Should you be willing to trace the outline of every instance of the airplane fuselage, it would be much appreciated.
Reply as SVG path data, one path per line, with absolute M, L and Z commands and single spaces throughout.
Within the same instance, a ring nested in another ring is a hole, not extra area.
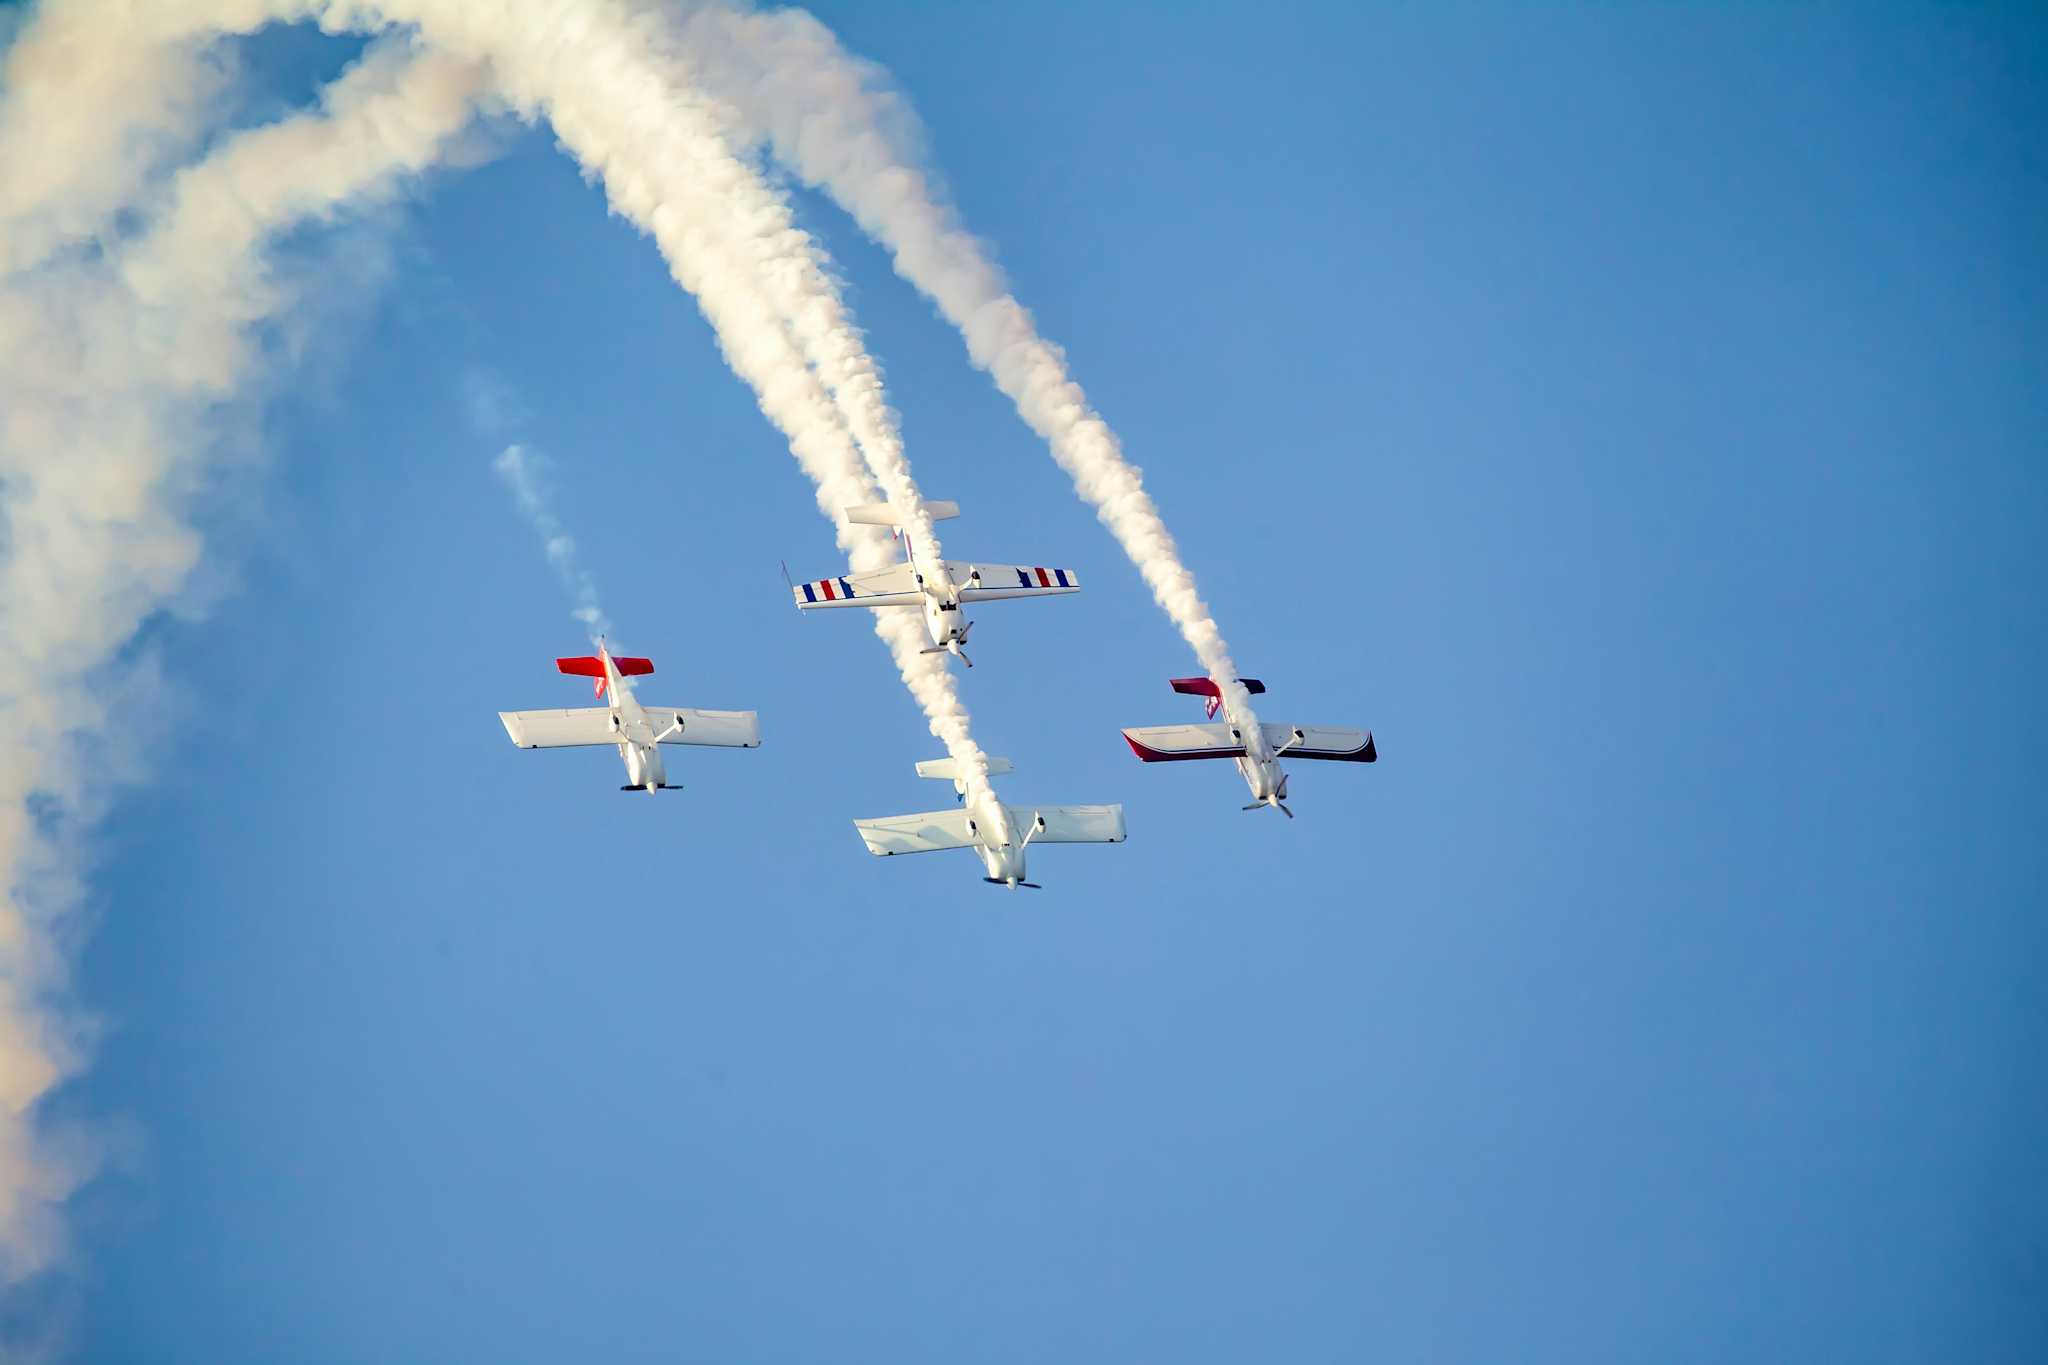
M 1225 713 L 1232 735 L 1245 745 L 1246 754 L 1234 760 L 1257 805 L 1278 806 L 1287 796 L 1287 775 L 1259 723 L 1243 724 L 1226 702 Z
M 912 537 L 906 532 L 903 537 L 907 561 L 912 570 L 914 582 L 924 597 L 923 613 L 928 636 L 935 650 L 961 655 L 968 636 L 969 624 L 964 617 L 959 596 L 959 587 L 952 580 L 944 561 L 936 559 L 928 566 L 918 562 Z
M 1009 813 L 986 782 L 970 782 L 962 800 L 970 820 L 970 830 L 978 841 L 977 852 L 984 863 L 986 880 L 1016 889 L 1027 881 L 1025 849 L 1030 837 L 1019 838 Z
M 608 652 L 601 648 L 600 655 L 606 673 L 607 691 L 618 752 L 625 765 L 629 786 L 654 792 L 667 785 L 665 767 L 660 751 L 658 738 L 645 711 L 619 673 Z

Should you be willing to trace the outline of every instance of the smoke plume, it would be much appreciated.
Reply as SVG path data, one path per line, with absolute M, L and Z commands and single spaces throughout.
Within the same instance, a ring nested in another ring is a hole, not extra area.
M 552 461 L 539 452 L 519 444 L 508 445 L 492 463 L 492 470 L 508 489 L 522 515 L 542 542 L 544 555 L 576 603 L 570 614 L 583 625 L 594 643 L 610 632 L 610 623 L 601 606 L 594 574 L 582 563 L 576 544 L 553 511 Z
M 79 1024 L 60 1007 L 64 973 L 57 928 L 78 895 L 70 843 L 91 811 L 110 718 L 90 700 L 120 683 L 108 673 L 142 621 L 181 590 L 202 549 L 187 508 L 213 454 L 246 442 L 239 398 L 270 364 L 265 335 L 307 284 L 266 260 L 265 247 L 282 231 L 392 193 L 468 122 L 477 84 L 473 67 L 396 43 L 378 45 L 322 94 L 322 108 L 226 138 L 205 160 L 161 182 L 162 159 L 193 139 L 185 117 L 203 104 L 214 64 L 197 45 L 130 51 L 103 30 L 95 41 L 117 50 L 87 59 L 76 10 L 45 9 L 7 54 L 0 159 L 11 167 L 0 208 L 0 263 L 38 268 L 0 278 L 0 512 L 6 530 L 0 576 L 0 747 L 0 1282 L 16 1284 L 52 1264 L 65 1249 L 59 1204 L 90 1171 L 85 1159 L 38 1136 L 37 1103 L 83 1061 Z M 113 162 L 89 169 L 52 162 L 16 181 L 17 148 L 104 113 Z M 143 227 L 108 241 L 107 224 L 118 212 L 140 213 Z M 173 132 L 137 139 L 119 131 L 126 120 Z M 106 73 L 152 76 L 131 88 Z
M 144 5 L 47 0 L 8 49 L 0 121 L 0 443 L 0 720 L 19 741 L 0 763 L 0 1276 L 17 1279 L 49 1263 L 62 1244 L 55 1208 L 82 1175 L 35 1140 L 35 1104 L 78 1063 L 78 1050 L 50 1003 L 63 981 L 51 923 L 73 896 L 61 828 L 87 808 L 78 754 L 102 722 L 77 704 L 78 684 L 107 669 L 143 620 L 178 593 L 202 551 L 187 511 L 193 491 L 272 358 L 264 340 L 296 298 L 294 282 L 266 264 L 265 244 L 281 230 L 393 191 L 436 159 L 485 93 L 552 131 L 625 219 L 651 238 L 808 476 L 855 572 L 885 567 L 896 558 L 887 532 L 845 522 L 845 507 L 887 498 L 930 554 L 942 553 L 875 364 L 816 243 L 794 223 L 788 201 L 745 154 L 756 137 L 807 182 L 823 187 L 893 252 L 898 271 L 933 298 L 1116 535 L 1212 675 L 1244 703 L 1227 650 L 1136 471 L 1024 310 L 906 153 L 908 117 L 810 17 L 605 0 L 159 0 Z M 309 19 L 333 31 L 413 33 L 381 44 L 324 95 L 323 110 L 236 135 L 179 173 L 220 117 L 234 74 L 214 36 Z M 890 612 L 874 623 L 936 734 L 967 773 L 986 768 L 944 658 L 926 655 L 916 612 Z M 508 451 L 506 475 L 518 497 L 529 457 Z
M 1119 441 L 1070 375 L 1061 349 L 1039 335 L 1029 312 L 1011 295 L 1000 271 L 934 188 L 915 151 L 916 120 L 873 65 L 850 56 L 828 29 L 802 10 L 750 11 L 708 4 L 690 11 L 677 28 L 667 54 L 714 94 L 734 119 L 735 137 L 761 141 L 804 182 L 826 192 L 891 253 L 896 271 L 927 296 L 962 333 L 973 363 L 990 374 L 1119 542 L 1210 675 L 1247 719 L 1252 710 L 1224 638 L 1135 467 L 1124 458 Z

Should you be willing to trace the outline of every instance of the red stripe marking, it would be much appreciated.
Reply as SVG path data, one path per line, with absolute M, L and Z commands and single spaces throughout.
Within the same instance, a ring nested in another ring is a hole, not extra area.
M 1035 571 L 1040 586 L 1045 587 L 1051 586 L 1049 578 L 1045 569 L 1039 566 Z
M 834 590 L 830 580 L 820 581 L 819 586 L 822 590 L 825 598 L 828 601 L 836 600 Z

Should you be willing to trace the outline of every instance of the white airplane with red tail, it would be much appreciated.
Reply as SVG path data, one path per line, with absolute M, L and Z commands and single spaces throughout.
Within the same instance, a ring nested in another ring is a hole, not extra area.
M 618 749 L 629 779 L 621 791 L 677 789 L 668 783 L 659 745 L 676 744 L 735 748 L 759 747 L 758 714 L 750 711 L 713 711 L 641 706 L 625 677 L 651 675 L 654 666 L 647 658 L 611 656 L 601 639 L 598 655 L 556 659 L 561 673 L 595 678 L 595 695 L 610 698 L 607 707 L 504 712 L 498 714 L 514 744 L 527 749 L 611 745 Z
M 795 605 L 801 610 L 854 607 L 865 608 L 922 607 L 931 647 L 923 653 L 951 653 L 972 667 L 963 650 L 973 623 L 962 618 L 962 604 L 1014 598 L 1071 594 L 1079 590 L 1078 576 L 1069 569 L 918 559 L 908 530 L 892 505 L 851 506 L 844 513 L 850 523 L 892 526 L 906 549 L 906 562 L 883 570 L 791 584 Z M 959 516 L 957 503 L 933 500 L 924 504 L 934 522 Z
M 1025 852 L 1032 843 L 1119 843 L 1126 839 L 1122 805 L 1008 806 L 997 799 L 990 783 L 971 773 L 962 776 L 954 760 L 949 758 L 916 763 L 919 777 L 952 781 L 960 809 L 855 821 L 856 828 L 872 855 L 883 856 L 972 847 L 984 862 L 984 881 L 997 885 L 1040 889 L 1026 879 Z M 1014 770 L 1008 758 L 987 758 L 987 772 L 994 777 Z
M 1122 733 L 1136 755 L 1145 763 L 1232 758 L 1256 799 L 1243 808 L 1248 811 L 1270 806 L 1293 818 L 1286 804 L 1287 776 L 1279 761 L 1281 757 L 1371 763 L 1378 759 L 1371 731 L 1271 724 L 1247 724 L 1233 714 L 1221 690 L 1211 678 L 1170 679 L 1174 692 L 1206 697 L 1206 716 L 1213 722 L 1220 708 L 1225 712 L 1224 722 L 1124 729 Z M 1266 690 L 1262 681 L 1241 678 L 1246 693 L 1261 694 Z

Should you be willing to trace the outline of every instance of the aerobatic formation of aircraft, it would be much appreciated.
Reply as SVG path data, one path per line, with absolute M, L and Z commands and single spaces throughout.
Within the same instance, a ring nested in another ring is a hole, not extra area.
M 1119 843 L 1126 839 L 1122 805 L 1007 806 L 996 797 L 991 784 L 973 772 L 962 774 L 954 760 L 947 758 L 916 763 L 919 777 L 951 781 L 960 803 L 959 809 L 854 821 L 870 852 L 878 857 L 972 847 L 984 863 L 985 881 L 999 886 L 1039 888 L 1027 879 L 1026 851 L 1032 843 Z M 987 772 L 992 777 L 1014 771 L 1008 758 L 988 758 Z
M 946 758 L 916 763 L 919 777 L 951 781 L 959 803 L 956 809 L 854 821 L 867 850 L 877 856 L 972 848 L 983 863 L 985 882 L 1014 889 L 1038 886 L 1027 879 L 1026 851 L 1034 843 L 1121 843 L 1126 836 L 1122 805 L 1012 805 L 998 799 L 988 778 L 1013 771 L 1009 759 L 989 758 L 985 776 Z M 627 679 L 654 671 L 646 658 L 612 656 L 601 639 L 596 657 L 558 658 L 560 672 L 595 678 L 595 691 L 608 705 L 592 708 L 498 713 L 509 735 L 521 748 L 615 745 L 629 777 L 622 791 L 671 789 L 659 749 L 664 743 L 750 748 L 760 743 L 758 719 L 754 712 L 685 710 L 641 706 Z M 791 585 L 796 607 L 923 608 L 932 654 L 949 653 L 962 658 L 971 624 L 963 619 L 964 604 L 1015 597 L 1063 595 L 1079 591 L 1073 570 L 920 559 L 904 519 L 886 504 L 847 508 L 848 522 L 892 526 L 905 545 L 906 562 L 883 570 Z M 1144 762 L 1233 759 L 1254 798 L 1245 811 L 1271 806 L 1290 818 L 1287 777 L 1281 758 L 1376 763 L 1377 749 L 1370 731 L 1255 723 L 1211 677 L 1171 679 L 1173 691 L 1205 698 L 1207 723 L 1128 728 L 1121 732 L 1134 753 Z M 956 504 L 936 501 L 925 504 L 934 521 L 958 516 Z M 1241 679 L 1245 694 L 1265 693 L 1262 681 Z
M 923 607 L 931 647 L 925 653 L 951 653 L 972 667 L 963 650 L 973 623 L 963 619 L 962 605 L 1001 599 L 1069 594 L 1079 590 L 1078 577 L 1072 570 L 934 560 L 920 561 L 907 528 L 890 505 L 861 505 L 846 509 L 845 516 L 852 523 L 892 526 L 905 546 L 906 562 L 887 569 L 805 582 L 791 587 L 798 609 Z M 958 505 L 948 501 L 929 501 L 925 505 L 933 521 L 958 517 Z
M 1170 679 L 1173 691 L 1207 698 L 1206 715 L 1212 723 L 1220 708 L 1225 714 L 1223 723 L 1126 728 L 1121 732 L 1138 758 L 1146 762 L 1233 758 L 1255 800 L 1243 808 L 1248 811 L 1271 805 L 1292 819 L 1294 813 L 1284 804 L 1289 778 L 1279 762 L 1280 757 L 1372 763 L 1377 761 L 1376 747 L 1371 733 L 1345 729 L 1245 723 L 1231 708 L 1218 685 L 1208 677 Z M 1247 694 L 1262 694 L 1266 688 L 1258 679 L 1240 679 Z
M 601 639 L 597 656 L 557 658 L 560 673 L 595 678 L 595 694 L 610 701 L 603 707 L 504 712 L 498 714 L 514 744 L 529 749 L 609 745 L 617 747 L 629 779 L 621 791 L 671 789 L 659 745 L 674 744 L 750 749 L 760 744 L 758 715 L 750 711 L 713 711 L 641 706 L 626 677 L 652 674 L 654 665 L 647 658 L 611 656 Z

